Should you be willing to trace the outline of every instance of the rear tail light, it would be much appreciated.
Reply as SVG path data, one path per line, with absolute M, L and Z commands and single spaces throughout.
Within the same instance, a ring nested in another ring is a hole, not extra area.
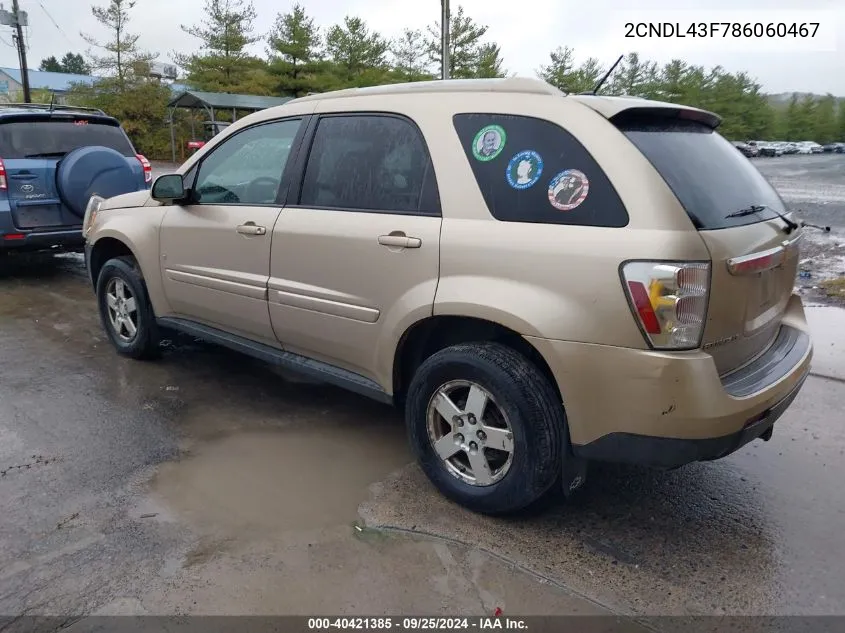
M 647 341 L 652 348 L 672 350 L 694 349 L 700 346 L 707 315 L 710 281 L 710 264 L 703 262 L 637 262 L 624 263 L 621 271 L 624 285 L 632 310 Z
M 152 180 L 152 168 L 150 163 L 142 154 L 137 154 L 136 156 L 139 161 L 142 165 L 144 174 L 145 183 L 150 183 Z
M 0 159 L 0 190 L 8 190 L 7 175 L 5 165 L 2 159 Z

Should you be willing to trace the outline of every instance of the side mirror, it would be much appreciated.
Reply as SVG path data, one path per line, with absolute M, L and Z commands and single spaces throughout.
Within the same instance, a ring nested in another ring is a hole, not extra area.
M 178 174 L 167 174 L 157 178 L 154 183 L 151 192 L 151 197 L 156 200 L 162 202 L 172 202 L 186 198 L 186 193 L 182 176 Z

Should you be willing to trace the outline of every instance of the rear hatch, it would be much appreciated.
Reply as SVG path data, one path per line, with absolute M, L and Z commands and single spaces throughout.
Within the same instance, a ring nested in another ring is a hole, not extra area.
M 679 118 L 676 111 L 638 113 L 634 110 L 621 113 L 612 120 L 649 160 L 678 198 L 709 250 L 713 262 L 708 313 L 701 346 L 713 356 L 720 374 L 725 374 L 746 363 L 766 349 L 778 334 L 781 318 L 794 288 L 799 256 L 797 244 L 801 229 L 789 224 L 793 221 L 779 195 L 755 167 L 715 130 L 716 118 L 701 117 L 697 120 Z
M 140 182 L 144 182 L 144 169 L 128 139 L 116 120 L 108 117 L 78 113 L 62 112 L 49 113 L 41 112 L 0 117 L 0 158 L 6 173 L 7 192 L 9 204 L 15 227 L 22 230 L 68 228 L 81 226 L 82 218 L 63 203 L 59 194 L 56 177 L 58 164 L 67 153 L 79 147 L 90 146 L 103 146 L 116 150 L 126 157 L 131 169 L 137 173 Z

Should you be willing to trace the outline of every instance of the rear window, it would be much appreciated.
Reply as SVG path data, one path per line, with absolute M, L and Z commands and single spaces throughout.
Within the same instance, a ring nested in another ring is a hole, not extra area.
M 454 125 L 478 185 L 492 216 L 500 221 L 609 227 L 625 227 L 629 220 L 627 211 L 607 176 L 584 146 L 570 132 L 547 120 L 525 116 L 474 113 L 454 115 Z
M 774 212 L 787 213 L 784 205 L 778 194 L 752 163 L 728 141 L 709 126 L 694 121 L 651 117 L 642 119 L 630 118 L 616 124 L 646 157 L 661 175 L 683 206 L 696 227 L 703 230 L 720 229 L 750 224 L 778 217 Z M 725 216 L 754 206 L 763 209 L 758 213 L 730 218 Z
M 81 118 L 76 120 L 66 119 L 62 120 L 48 119 L 33 121 L 16 121 L 0 122 L 0 158 L 9 159 L 48 157 L 60 157 L 79 147 L 88 146 L 104 146 L 115 150 L 128 157 L 133 157 L 135 153 L 128 139 L 119 127 L 91 120 Z

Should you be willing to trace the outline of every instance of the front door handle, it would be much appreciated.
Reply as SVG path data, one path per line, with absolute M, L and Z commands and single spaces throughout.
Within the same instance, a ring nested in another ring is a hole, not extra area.
M 422 243 L 420 238 L 406 236 L 404 233 L 394 233 L 392 234 L 379 236 L 378 241 L 379 244 L 384 246 L 404 248 L 420 248 Z
M 244 224 L 237 227 L 237 232 L 246 235 L 266 235 L 266 227 L 261 226 L 257 226 L 254 222 L 248 222 Z

